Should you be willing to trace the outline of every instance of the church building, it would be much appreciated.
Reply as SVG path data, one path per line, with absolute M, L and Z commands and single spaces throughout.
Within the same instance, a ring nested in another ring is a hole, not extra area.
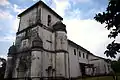
M 62 23 L 63 18 L 54 11 L 42 1 L 38 1 L 37 3 L 30 7 L 20 14 L 18 16 L 20 20 L 19 25 L 18 32 L 17 30 L 15 44 L 12 45 L 9 49 L 8 53 L 6 70 L 4 78 L 5 76 L 6 80 L 8 78 L 12 78 L 18 80 L 39 80 L 43 79 L 47 80 L 49 78 L 53 79 L 55 78 L 60 80 L 64 79 L 77 78 L 83 76 L 92 76 L 109 74 L 112 70 L 111 68 L 110 61 L 106 59 L 96 56 L 89 51 L 77 44 L 67 38 L 67 34 L 66 25 Z

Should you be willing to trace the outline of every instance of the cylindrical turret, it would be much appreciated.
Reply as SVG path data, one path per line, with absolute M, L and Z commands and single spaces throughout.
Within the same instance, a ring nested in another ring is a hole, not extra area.
M 13 63 L 14 60 L 13 59 L 16 52 L 16 46 L 14 45 L 12 45 L 9 49 L 8 53 L 7 62 L 5 74 L 5 78 L 12 78 L 13 66 L 14 66 Z

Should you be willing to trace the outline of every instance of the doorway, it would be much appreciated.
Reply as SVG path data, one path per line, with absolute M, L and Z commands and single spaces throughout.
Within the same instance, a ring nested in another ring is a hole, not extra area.
M 81 75 L 84 76 L 86 75 L 85 70 L 85 64 L 83 63 L 79 63 L 81 72 Z

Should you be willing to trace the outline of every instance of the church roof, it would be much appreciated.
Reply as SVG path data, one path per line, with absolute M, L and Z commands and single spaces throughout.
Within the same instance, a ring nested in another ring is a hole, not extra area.
M 72 41 L 68 39 L 68 44 L 70 44 L 81 49 L 82 50 L 83 50 L 89 53 L 89 54 L 93 54 L 91 52 L 79 45 Z
M 63 31 L 67 32 L 66 29 L 66 25 L 64 24 L 60 21 L 56 22 L 53 26 L 53 29 L 56 31 Z
M 20 17 L 32 9 L 38 6 L 38 5 L 42 5 L 43 6 L 47 9 L 53 14 L 61 20 L 62 20 L 64 19 L 53 10 L 42 1 L 41 0 L 39 1 L 24 11 L 17 16 Z
M 9 54 L 15 54 L 16 52 L 16 46 L 13 44 L 9 49 L 8 55 Z
M 72 41 L 68 39 L 68 44 L 70 44 L 75 47 L 80 48 L 82 50 L 86 51 L 87 53 L 92 55 L 100 59 L 102 59 L 106 61 L 107 62 L 110 60 L 99 56 L 97 56 L 95 55 L 86 49 Z

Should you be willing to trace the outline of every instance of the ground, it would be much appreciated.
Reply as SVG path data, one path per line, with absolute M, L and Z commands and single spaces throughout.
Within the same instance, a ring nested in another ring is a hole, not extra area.
M 81 79 L 77 79 L 80 80 L 114 80 L 112 76 L 103 76 L 101 77 L 93 77 Z M 120 80 L 120 76 L 119 75 L 117 80 Z

